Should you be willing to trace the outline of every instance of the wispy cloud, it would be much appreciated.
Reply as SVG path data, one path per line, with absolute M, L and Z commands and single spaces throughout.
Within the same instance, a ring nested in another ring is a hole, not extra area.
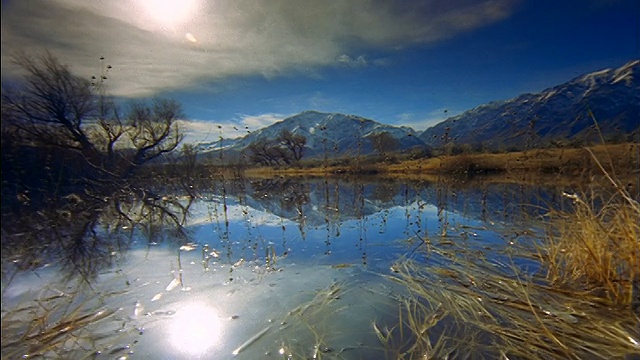
M 364 55 L 361 55 L 354 59 L 349 56 L 345 54 L 338 56 L 338 62 L 343 65 L 349 67 L 362 67 L 367 66 L 368 63 Z
M 244 130 L 252 131 L 257 130 L 261 128 L 269 126 L 276 122 L 280 121 L 286 118 L 286 115 L 269 113 L 268 114 L 254 115 L 240 115 L 239 123 L 246 129 Z
M 179 120 L 177 123 L 182 132 L 185 136 L 183 143 L 199 143 L 212 142 L 218 140 L 220 135 L 220 129 L 217 128 L 217 124 L 210 121 L 188 120 Z
M 409 126 L 410 127 L 417 131 L 422 131 L 443 121 L 450 117 L 458 115 L 462 112 L 460 111 L 442 108 L 431 111 L 426 114 L 404 113 L 396 115 L 397 125 Z
M 220 137 L 228 139 L 243 137 L 251 132 L 268 126 L 287 117 L 286 115 L 267 113 L 268 114 L 253 115 L 239 114 L 235 119 L 221 121 L 209 120 L 179 120 L 178 124 L 180 128 L 185 136 L 184 143 L 206 143 L 218 141 Z
M 150 0 L 95 1 L 75 0 L 33 0 L 2 3 L 2 75 L 7 76 L 14 72 L 8 57 L 13 50 L 23 50 L 32 54 L 48 48 L 81 75 L 90 76 L 99 72 L 103 66 L 98 59 L 103 55 L 113 68 L 110 77 L 111 91 L 118 96 L 149 96 L 162 91 L 199 86 L 230 76 L 254 75 L 277 76 L 291 71 L 308 72 L 313 75 L 314 69 L 323 66 L 334 66 L 338 63 L 361 66 L 368 63 L 366 56 L 348 57 L 353 49 L 389 49 L 406 47 L 412 44 L 436 42 L 463 32 L 478 28 L 509 16 L 516 0 L 500 0 L 474 1 L 470 0 L 405 2 L 369 0 L 339 0 L 330 2 L 310 0 L 276 0 L 265 2 L 230 0 L 207 1 L 201 0 L 175 1 L 180 7 L 164 9 Z

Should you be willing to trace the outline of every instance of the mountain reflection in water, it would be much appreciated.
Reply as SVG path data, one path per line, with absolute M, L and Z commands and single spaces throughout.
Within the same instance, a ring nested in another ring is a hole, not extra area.
M 228 180 L 200 193 L 196 201 L 181 200 L 187 212 L 183 240 L 174 238 L 175 231 L 140 226 L 131 233 L 129 245 L 116 248 L 111 244 L 103 243 L 117 260 L 98 268 L 94 279 L 70 279 L 56 263 L 44 258 L 40 267 L 18 273 L 11 263 L 3 263 L 2 297 L 3 331 L 15 334 L 3 336 L 3 356 L 43 354 L 47 357 L 82 358 L 92 354 L 96 358 L 148 358 L 171 357 L 225 358 L 280 358 L 284 357 L 375 358 L 385 357 L 378 331 L 391 331 L 372 327 L 372 322 L 391 325 L 397 319 L 399 302 L 407 290 L 389 278 L 399 258 L 441 262 L 444 267 L 450 260 L 429 255 L 426 246 L 431 241 L 468 251 L 481 251 L 500 260 L 502 249 L 515 243 L 531 247 L 536 230 L 526 224 L 543 212 L 545 204 L 555 201 L 554 192 L 515 185 L 456 186 L 445 184 L 322 179 L 303 181 L 280 178 L 250 181 Z M 50 323 L 40 325 L 64 339 L 46 346 L 18 345 L 21 334 L 29 333 L 29 316 L 45 314 L 21 309 L 35 299 L 52 311 Z M 522 260 L 514 264 L 533 272 L 538 268 L 534 261 Z M 67 321 L 68 328 L 54 327 Z M 86 261 L 93 260 L 89 252 Z

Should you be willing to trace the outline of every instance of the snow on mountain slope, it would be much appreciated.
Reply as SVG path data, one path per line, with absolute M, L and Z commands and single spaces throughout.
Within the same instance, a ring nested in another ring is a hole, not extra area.
M 397 150 L 405 150 L 417 147 L 424 147 L 424 143 L 418 139 L 417 134 L 414 130 L 408 127 L 398 127 L 382 124 L 372 120 L 353 115 L 348 115 L 337 113 L 326 113 L 315 111 L 305 111 L 251 133 L 240 139 L 236 139 L 231 143 L 223 144 L 224 151 L 230 153 L 240 153 L 252 143 L 262 140 L 271 140 L 277 138 L 285 129 L 295 135 L 302 135 L 307 139 L 304 154 L 305 158 L 321 156 L 326 153 L 328 157 L 353 156 L 369 154 L 373 152 L 374 148 L 370 136 L 376 134 L 386 132 L 397 141 Z M 219 149 L 214 146 L 209 146 L 210 151 L 215 151 Z
M 624 136 L 638 132 L 640 128 L 640 60 L 634 60 L 616 69 L 606 69 L 583 75 L 563 84 L 548 89 L 536 94 L 525 94 L 510 100 L 490 103 L 470 110 L 458 116 L 450 118 L 424 131 L 419 137 L 426 143 L 433 146 L 441 146 L 445 143 L 452 141 L 456 144 L 468 144 L 493 149 L 512 147 L 519 148 L 534 147 L 548 144 L 553 141 L 593 140 L 598 137 L 591 114 L 597 120 L 599 129 L 605 137 Z
M 284 129 L 307 138 L 303 158 L 353 156 L 373 154 L 376 150 L 372 139 L 376 134 L 388 133 L 396 142 L 391 150 L 404 151 L 414 148 L 436 147 L 452 142 L 459 145 L 465 144 L 490 150 L 544 146 L 557 142 L 592 141 L 599 139 L 593 119 L 597 120 L 598 128 L 605 137 L 628 137 L 640 133 L 640 60 L 633 60 L 616 69 L 606 69 L 582 75 L 568 82 L 545 90 L 536 94 L 526 94 L 504 101 L 493 101 L 446 120 L 418 134 L 412 128 L 387 125 L 354 115 L 306 111 L 251 133 L 242 138 L 225 140 L 198 145 L 199 151 L 207 157 L 218 157 L 222 151 L 227 159 L 239 159 L 243 150 L 256 141 L 276 139 Z

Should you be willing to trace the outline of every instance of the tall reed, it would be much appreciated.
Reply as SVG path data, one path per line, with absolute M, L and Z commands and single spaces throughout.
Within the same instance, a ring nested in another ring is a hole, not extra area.
M 568 211 L 551 210 L 547 236 L 538 250 L 547 268 L 547 278 L 551 284 L 558 287 L 589 291 L 614 304 L 640 306 L 640 240 L 640 205 L 625 186 L 605 169 L 596 157 L 591 153 L 613 190 L 608 194 L 599 187 L 579 195 L 565 193 L 564 196 L 572 200 L 574 206 Z

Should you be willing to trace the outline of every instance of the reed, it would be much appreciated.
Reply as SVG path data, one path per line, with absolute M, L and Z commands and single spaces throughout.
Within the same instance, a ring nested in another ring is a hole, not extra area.
M 15 306 L 2 306 L 2 358 L 12 359 L 32 357 L 55 358 L 85 358 L 96 354 L 107 353 L 113 356 L 126 354 L 129 350 L 128 346 L 117 347 L 118 342 L 126 332 L 116 324 L 117 311 L 103 305 L 101 297 L 82 296 L 82 290 L 63 292 L 47 286 L 35 300 L 22 302 Z M 113 294 L 103 294 L 108 297 Z
M 538 250 L 547 268 L 547 279 L 554 286 L 563 288 L 578 289 L 589 291 L 616 305 L 633 306 L 637 308 L 640 304 L 640 226 L 640 205 L 623 184 L 604 168 L 592 152 L 591 154 L 614 190 L 607 196 L 602 190 L 594 189 L 581 195 L 564 193 L 564 196 L 570 199 L 573 205 L 569 211 L 552 210 L 549 215 L 548 234 Z
M 439 265 L 427 265 L 404 259 L 394 267 L 399 271 L 394 278 L 408 288 L 411 294 L 405 301 L 403 319 L 394 329 L 403 328 L 402 335 L 399 330 L 384 337 L 383 345 L 391 346 L 397 359 L 436 358 L 455 358 L 473 355 L 472 358 L 517 358 L 528 359 L 551 358 L 591 358 L 598 359 L 623 358 L 628 355 L 640 353 L 640 318 L 628 308 L 610 308 L 603 299 L 589 292 L 572 291 L 545 284 L 534 278 L 526 278 L 521 274 L 514 275 L 515 268 L 487 260 L 466 258 L 457 260 L 447 266 L 448 272 L 435 271 Z M 437 256 L 444 254 L 438 248 L 432 246 L 431 253 Z
M 579 194 L 563 193 L 572 205 L 565 209 L 562 203 L 554 204 L 543 219 L 544 232 L 524 244 L 510 244 L 503 249 L 473 252 L 452 240 L 420 239 L 426 247 L 423 260 L 401 259 L 391 267 L 395 274 L 390 278 L 404 285 L 411 295 L 405 300 L 398 323 L 389 334 L 376 331 L 382 344 L 398 359 L 431 358 L 504 358 L 535 359 L 544 358 L 589 359 L 634 358 L 640 355 L 640 205 L 633 195 L 629 167 L 638 160 L 628 157 L 626 167 L 619 167 L 620 154 L 608 150 L 619 148 L 597 147 L 581 149 L 599 175 L 592 175 L 587 190 Z M 449 162 L 453 169 L 470 169 L 467 165 L 477 163 L 463 157 L 460 162 Z M 520 264 L 537 262 L 541 270 L 532 272 Z M 413 250 L 408 257 L 416 257 Z M 636 144 L 628 150 L 638 149 Z

